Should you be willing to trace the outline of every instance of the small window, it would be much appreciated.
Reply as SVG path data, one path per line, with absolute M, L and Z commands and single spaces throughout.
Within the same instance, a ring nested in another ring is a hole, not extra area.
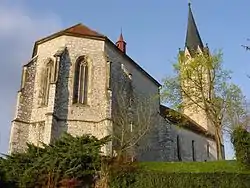
M 193 161 L 196 161 L 195 152 L 195 142 L 196 141 L 192 140 L 192 157 Z
M 221 144 L 222 154 L 222 159 L 225 159 L 225 151 L 224 146 L 225 145 Z
M 207 147 L 207 158 L 211 157 L 210 156 L 210 147 L 208 142 Z
M 183 160 L 181 158 L 181 152 L 180 143 L 179 134 L 177 137 L 177 156 L 179 161 Z
M 23 68 L 22 75 L 21 88 L 22 89 L 23 89 L 27 80 L 27 68 L 25 65 Z

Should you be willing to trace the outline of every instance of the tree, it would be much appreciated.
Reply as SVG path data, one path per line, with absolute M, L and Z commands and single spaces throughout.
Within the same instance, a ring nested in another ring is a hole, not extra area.
M 112 94 L 113 99 L 112 106 L 113 136 L 113 148 L 115 151 L 118 158 L 126 156 L 133 160 L 135 154 L 136 148 L 141 147 L 140 143 L 144 138 L 146 139 L 147 135 L 151 130 L 154 125 L 157 124 L 157 119 L 158 111 L 156 107 L 157 105 L 156 96 L 152 96 L 144 94 L 137 90 L 133 87 L 132 80 L 130 76 L 123 72 L 124 73 L 119 74 L 119 78 L 117 78 L 115 83 L 113 83 L 112 88 L 113 93 Z
M 180 53 L 177 63 L 174 64 L 175 75 L 170 77 L 165 78 L 162 93 L 162 99 L 170 104 L 178 110 L 183 110 L 187 109 L 191 110 L 195 113 L 202 111 L 212 127 L 217 147 L 217 153 L 218 159 L 223 159 L 222 136 L 221 132 L 227 128 L 232 128 L 233 124 L 231 117 L 236 114 L 240 116 L 245 113 L 244 109 L 242 105 L 244 101 L 244 97 L 239 87 L 236 85 L 230 82 L 231 78 L 231 72 L 224 69 L 222 65 L 222 52 L 212 54 L 204 53 L 200 54 L 196 54 L 191 58 L 187 57 L 184 53 Z

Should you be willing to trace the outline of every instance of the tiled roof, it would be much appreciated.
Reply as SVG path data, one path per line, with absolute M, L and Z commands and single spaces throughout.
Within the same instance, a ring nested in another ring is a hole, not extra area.
M 160 108 L 160 112 L 161 116 L 162 116 L 178 126 L 182 127 L 191 131 L 199 134 L 212 139 L 215 139 L 215 136 L 209 132 L 204 128 L 193 120 L 184 114 L 181 113 L 174 110 L 163 105 L 161 105 Z
M 55 33 L 51 35 L 41 39 L 37 41 L 36 40 L 36 44 L 39 44 L 47 41 L 62 35 L 72 35 L 82 37 L 89 37 L 103 39 L 107 38 L 103 35 L 95 31 L 80 23 L 68 28 Z
M 68 33 L 77 34 L 89 36 L 100 37 L 105 37 L 105 36 L 95 31 L 80 23 L 80 24 L 75 25 L 69 28 L 64 30 L 65 33 Z

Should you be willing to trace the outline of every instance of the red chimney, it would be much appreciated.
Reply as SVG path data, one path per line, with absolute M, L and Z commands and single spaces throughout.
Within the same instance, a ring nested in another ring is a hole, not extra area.
M 121 32 L 120 36 L 117 42 L 116 41 L 116 46 L 124 53 L 126 53 L 126 43 L 123 38 L 122 32 Z

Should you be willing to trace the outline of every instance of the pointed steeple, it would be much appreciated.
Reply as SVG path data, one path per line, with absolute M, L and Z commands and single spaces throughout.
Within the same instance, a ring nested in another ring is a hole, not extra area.
M 188 17 L 188 21 L 186 37 L 185 47 L 187 47 L 190 52 L 193 51 L 193 52 L 197 50 L 199 46 L 202 51 L 204 47 L 202 41 L 197 27 L 195 21 L 192 11 L 191 7 L 191 3 L 188 3 L 189 9 Z
M 116 41 L 116 46 L 124 53 L 126 53 L 126 43 L 123 38 L 122 30 L 121 29 L 121 33 L 117 42 Z

